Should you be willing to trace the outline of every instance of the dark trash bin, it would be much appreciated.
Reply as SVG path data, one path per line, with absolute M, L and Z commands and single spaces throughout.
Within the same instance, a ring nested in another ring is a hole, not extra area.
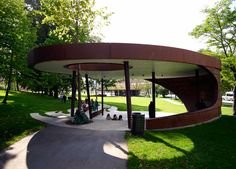
M 144 114 L 138 113 L 132 113 L 132 124 L 131 133 L 134 135 L 142 136 L 144 133 L 144 124 L 145 118 Z

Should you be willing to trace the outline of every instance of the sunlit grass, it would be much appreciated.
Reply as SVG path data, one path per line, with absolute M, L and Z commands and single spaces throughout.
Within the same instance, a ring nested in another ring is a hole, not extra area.
M 223 106 L 222 105 L 221 111 L 222 109 L 222 114 L 225 115 L 232 115 L 233 114 L 233 110 L 232 107 L 228 106 L 229 107 Z
M 173 113 L 182 113 L 186 112 L 186 109 L 184 105 L 178 105 L 172 104 L 166 101 L 161 98 L 156 98 L 156 111 L 159 111 Z M 132 110 L 135 111 L 148 111 L 148 106 L 151 100 L 151 98 L 145 97 L 131 97 L 132 105 Z M 126 97 L 122 97 L 120 96 L 118 97 L 104 97 L 104 103 L 110 105 L 112 105 L 118 107 L 118 110 L 123 111 L 125 111 L 127 108 L 126 101 Z M 100 97 L 98 100 L 100 101 Z
M 144 137 L 137 137 L 133 139 L 130 140 L 130 144 L 129 149 L 135 149 L 133 153 L 140 157 L 140 158 L 148 160 L 157 160 L 155 159 L 161 160 L 166 159 L 170 159 L 183 156 L 190 152 L 194 149 L 194 146 L 193 141 L 184 135 L 179 133 L 163 133 L 161 132 L 157 134 L 155 134 L 151 132 L 146 132 Z

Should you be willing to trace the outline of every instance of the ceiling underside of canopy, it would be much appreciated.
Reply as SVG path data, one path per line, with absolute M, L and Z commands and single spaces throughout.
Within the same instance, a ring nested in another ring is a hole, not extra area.
M 132 78 L 138 79 L 142 79 L 151 78 L 152 72 L 155 72 L 156 78 L 168 78 L 185 77 L 194 76 L 197 69 L 200 75 L 208 73 L 200 66 L 191 64 L 176 62 L 159 61 L 141 60 L 125 60 L 129 62 L 129 66 L 130 76 Z M 96 79 L 102 79 L 100 78 L 109 79 L 124 79 L 124 69 L 121 69 L 123 63 L 124 65 L 124 60 L 108 60 L 103 59 L 95 60 L 89 60 L 68 60 L 52 61 L 42 62 L 35 65 L 34 68 L 41 71 L 57 73 L 68 74 L 72 74 L 72 69 L 68 68 L 68 65 L 74 64 L 83 65 L 88 64 L 92 65 L 97 66 L 101 64 L 102 65 L 98 67 L 104 67 L 107 65 L 109 68 L 108 69 L 104 68 L 103 69 L 99 68 L 96 70 L 90 68 L 89 70 L 80 70 L 80 73 L 82 76 L 86 74 L 90 77 Z M 118 70 L 114 70 L 110 69 L 115 63 L 120 65 Z

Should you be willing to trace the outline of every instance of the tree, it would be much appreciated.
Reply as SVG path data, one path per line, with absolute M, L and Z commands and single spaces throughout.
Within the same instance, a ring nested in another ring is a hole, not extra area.
M 103 81 L 103 85 L 106 91 L 107 90 L 108 90 L 109 87 L 113 87 L 116 86 L 116 82 L 118 82 L 116 80 L 112 80 L 104 79 Z M 102 81 L 101 80 L 97 80 L 97 81 L 100 86 Z
M 94 9 L 95 1 L 93 0 L 41 0 L 40 4 L 36 1 L 27 0 L 29 10 L 30 8 L 35 9 L 33 10 L 35 17 L 35 22 L 38 28 L 38 35 L 37 42 L 39 46 L 59 44 L 66 43 L 74 43 L 95 42 L 99 42 L 101 39 L 101 35 L 99 31 L 102 26 L 108 24 L 108 18 L 110 14 L 105 12 L 105 8 L 101 9 Z M 37 83 L 31 83 L 31 88 L 40 89 L 41 86 L 45 94 L 51 95 L 53 92 L 55 97 L 57 97 L 57 93 L 69 88 L 70 84 L 68 80 L 69 76 L 63 75 L 59 75 L 48 73 L 40 73 L 41 82 Z
M 0 2 L 0 51 L 1 59 L 0 66 L 2 71 L 1 74 L 2 77 L 7 80 L 7 87 L 5 96 L 2 103 L 7 103 L 8 94 L 10 90 L 13 77 L 18 74 L 21 67 L 25 64 L 26 56 L 29 50 L 34 44 L 35 35 L 35 31 L 32 27 L 32 23 L 25 8 L 23 0 L 4 0 Z
M 196 38 L 201 38 L 205 39 L 207 44 L 212 54 L 216 54 L 215 56 L 221 59 L 222 65 L 222 69 L 221 73 L 222 77 L 222 81 L 224 88 L 230 89 L 234 88 L 236 94 L 236 83 L 235 84 L 236 78 L 236 4 L 235 0 L 222 0 L 217 2 L 213 8 L 207 8 L 202 12 L 206 14 L 206 18 L 203 23 L 195 27 L 190 34 Z M 234 115 L 236 115 L 236 95 L 234 97 Z
M 101 34 L 99 31 L 101 27 L 108 24 L 108 19 L 111 13 L 106 13 L 105 8 L 99 9 L 94 9 L 95 1 L 93 0 L 56 0 L 58 1 L 52 0 L 41 0 L 41 8 L 35 11 L 35 13 L 43 17 L 41 24 L 44 25 L 48 25 L 49 29 L 48 37 L 46 41 L 45 41 L 43 45 L 63 43 L 80 42 L 82 43 L 87 42 L 91 42 L 100 41 Z
M 158 93 L 162 95 L 162 96 L 164 99 L 169 92 L 169 90 L 161 86 L 159 86 Z

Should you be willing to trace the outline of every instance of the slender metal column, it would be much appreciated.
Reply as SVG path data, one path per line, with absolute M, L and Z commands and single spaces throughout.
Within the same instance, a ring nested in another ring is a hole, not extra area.
M 81 102 L 82 104 L 81 97 L 81 78 L 80 71 L 78 68 L 78 74 L 77 78 L 78 84 L 78 112 L 80 115 L 81 111 Z
M 195 70 L 195 81 L 196 85 L 195 83 L 196 87 L 196 102 L 198 103 L 200 101 L 200 97 L 199 86 L 199 71 L 197 70 Z
M 156 92 L 155 87 L 155 72 L 152 72 L 152 99 L 154 106 L 154 108 L 156 108 L 155 95 Z
M 96 100 L 95 98 L 96 102 L 97 104 L 98 102 L 98 98 L 97 94 L 98 96 L 97 89 L 97 80 L 95 80 L 95 92 Z M 98 107 L 96 103 L 96 111 L 98 111 Z
M 124 63 L 125 82 L 126 90 L 126 96 L 127 110 L 128 124 L 128 128 L 131 128 L 131 118 L 132 110 L 131 99 L 130 84 L 129 68 L 129 64 L 126 60 Z
M 89 118 L 92 119 L 92 112 L 90 100 L 90 96 L 89 87 L 88 76 L 89 75 L 85 74 L 86 82 L 87 96 L 88 100 L 89 112 Z
M 73 71 L 72 78 L 72 90 L 71 105 L 71 117 L 75 116 L 74 115 L 74 106 L 75 102 L 76 88 L 76 79 L 75 81 L 76 77 L 76 71 Z
M 102 77 L 101 82 L 101 97 L 102 111 L 102 116 L 104 113 L 104 82 Z

